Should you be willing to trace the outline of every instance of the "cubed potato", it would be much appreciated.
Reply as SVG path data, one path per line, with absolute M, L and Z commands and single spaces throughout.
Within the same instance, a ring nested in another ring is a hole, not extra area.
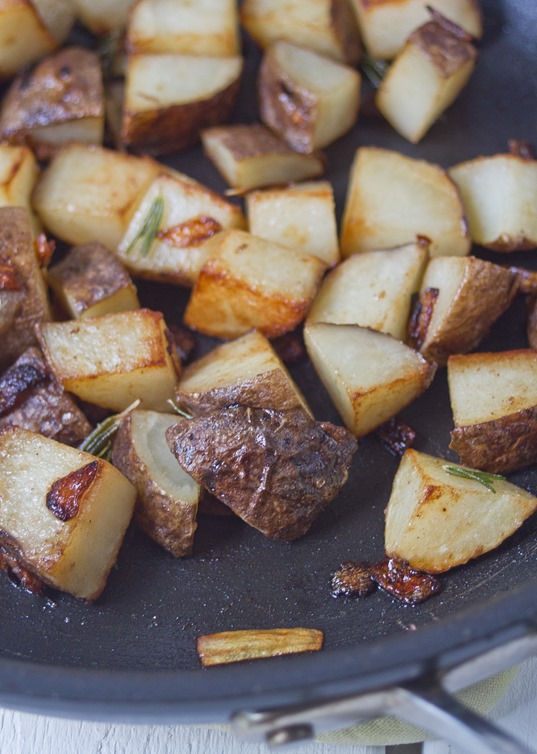
M 492 490 L 475 478 L 464 478 L 448 471 L 455 468 L 464 473 L 466 468 L 452 465 L 444 460 L 413 450 L 406 450 L 395 478 L 391 495 L 386 511 L 385 540 L 386 554 L 407 561 L 412 568 L 431 573 L 440 573 L 462 564 L 495 548 L 520 527 L 523 522 L 537 509 L 537 498 L 501 478 L 490 478 L 482 472 L 472 472 L 491 486 Z
M 471 237 L 475 243 L 497 251 L 507 252 L 537 248 L 537 161 L 512 154 L 498 154 L 488 157 L 480 157 L 457 165 L 450 169 L 449 174 L 460 190 L 463 203 L 468 219 Z
M 360 101 L 361 76 L 355 69 L 281 39 L 269 47 L 261 63 L 258 81 L 261 120 L 297 151 L 308 153 L 327 146 L 351 129 L 357 120 Z
M 32 211 L 30 199 L 39 174 L 37 163 L 32 151 L 28 147 L 0 144 L 0 207 L 23 207 L 30 212 Z M 35 229 L 37 227 L 37 221 L 31 213 Z
M 354 64 L 359 60 L 361 53 L 361 46 L 356 22 L 347 0 L 244 0 L 241 6 L 241 21 L 246 30 L 260 47 L 265 48 L 275 41 L 282 39 L 343 62 Z
M 34 247 L 34 237 L 30 214 L 26 209 L 17 207 L 0 207 L 0 369 L 5 369 L 25 350 L 36 343 L 34 328 L 36 324 L 51 319 L 47 291 Z
M 132 156 L 99 147 L 72 144 L 60 149 L 42 175 L 36 187 L 33 199 L 35 209 L 46 227 L 57 237 L 73 245 L 80 245 L 93 241 L 99 241 L 112 251 L 116 249 L 125 232 L 137 201 L 160 171 L 160 166 L 151 159 Z
M 249 229 L 253 235 L 289 248 L 318 257 L 329 267 L 334 266 L 340 258 L 335 212 L 334 192 L 330 183 L 323 181 L 313 181 L 286 187 L 252 191 L 246 195 L 246 205 Z
M 299 154 L 292 149 L 282 140 L 278 138 L 266 127 L 259 125 L 235 125 L 215 127 L 203 131 L 201 137 L 205 152 L 230 186 L 237 188 L 239 192 L 251 189 L 305 180 L 321 176 L 325 169 L 325 160 L 321 154 Z
M 364 251 L 389 248 L 410 243 L 418 236 L 424 236 L 431 240 L 430 253 L 432 257 L 448 255 L 463 256 L 470 252 L 471 242 L 465 220 L 463 207 L 457 188 L 442 168 L 426 161 L 413 159 L 393 151 L 374 147 L 363 147 L 358 149 L 351 170 L 342 225 L 341 248 L 343 256 Z
M 173 173 L 158 176 L 140 199 L 127 230 L 117 249 L 118 256 L 128 269 L 139 277 L 189 286 L 194 284 L 203 265 L 211 253 L 211 244 L 206 242 L 225 228 L 245 228 L 246 221 L 239 207 L 226 201 L 208 188 L 188 177 L 173 170 Z M 139 235 L 155 206 L 155 202 L 162 202 L 162 211 L 159 226 L 152 242 L 148 247 L 147 235 Z
M 139 0 L 132 9 L 129 18 L 127 38 L 127 45 L 130 52 L 153 53 L 165 53 L 214 57 L 234 56 L 240 52 L 237 0 L 197 0 L 196 4 L 188 0 Z
M 61 385 L 50 372 L 39 349 L 30 346 L 0 377 L 0 427 L 15 425 L 40 434 L 68 445 L 77 446 L 89 435 L 92 429 L 91 425 L 71 396 L 64 391 Z
M 390 67 L 378 90 L 375 100 L 377 108 L 398 133 L 413 143 L 418 143 L 440 116 L 455 100 L 467 83 L 475 67 L 478 49 L 464 35 L 460 27 L 452 28 L 436 20 L 427 23 L 414 31 Z
M 428 10 L 429 0 L 373 0 L 351 0 L 355 10 L 363 41 L 368 52 L 373 58 L 386 59 L 394 58 L 413 31 L 427 22 L 431 18 Z M 482 16 L 479 0 L 434 0 L 434 9 L 445 15 L 448 19 L 460 26 L 474 38 L 480 38 L 482 33 Z
M 415 345 L 426 358 L 443 366 L 450 354 L 464 353 L 474 349 L 488 332 L 495 321 L 509 306 L 517 289 L 516 274 L 511 270 L 474 257 L 443 257 L 431 260 L 425 273 L 420 294 L 422 301 L 428 290 L 438 291 L 431 306 L 424 312 L 423 335 Z
M 287 249 L 255 237 L 245 231 L 230 230 L 223 232 L 214 238 L 212 243 L 214 254 L 203 266 L 185 312 L 184 319 L 186 325 L 211 336 L 225 338 L 236 338 L 253 328 L 258 329 L 271 339 L 292 330 L 303 320 L 315 295 L 325 268 L 324 264 L 315 257 L 297 252 L 291 253 Z
M 130 412 L 119 428 L 113 443 L 112 462 L 136 488 L 137 500 L 135 511 L 135 520 L 150 537 L 176 557 L 189 556 L 192 552 L 200 490 L 200 486 L 183 470 L 169 448 L 166 439 L 166 430 L 177 422 L 179 416 L 150 411 L 136 410 Z
M 38 338 L 49 364 L 64 388 L 84 400 L 114 411 L 122 411 L 139 398 L 144 408 L 160 411 L 170 409 L 167 400 L 173 398 L 177 376 L 176 365 L 172 359 L 163 314 L 145 309 L 136 310 L 69 322 L 47 323 L 38 329 Z
M 181 55 L 132 54 L 128 60 L 122 127 L 122 140 L 128 146 L 139 151 L 155 154 L 161 154 L 190 146 L 199 141 L 201 130 L 223 122 L 228 119 L 238 93 L 243 62 L 241 56 L 215 57 L 201 57 Z
M 28 144 L 40 159 L 47 159 L 63 144 L 73 142 L 92 144 L 102 144 L 104 129 L 104 97 L 100 61 L 96 53 L 72 46 L 44 59 L 33 70 L 18 77 L 11 85 L 3 100 L 0 115 L 0 132 L 3 138 L 13 144 Z
M 389 334 L 404 341 L 413 296 L 419 289 L 428 259 L 428 243 L 415 243 L 389 250 L 366 252 L 351 256 L 329 273 L 323 281 L 308 315 L 308 323 L 323 322 L 337 324 L 355 324 Z
M 306 346 L 313 365 L 348 429 L 359 437 L 367 434 L 395 415 L 428 388 L 435 374 L 436 366 L 428 363 L 420 354 L 389 335 L 353 325 L 339 325 L 326 323 L 306 324 L 304 332 Z
M 459 456 L 463 464 L 494 473 L 505 473 L 537 462 L 537 353 L 528 349 L 494 353 L 480 353 L 449 357 L 448 366 L 448 378 L 451 404 L 455 426 L 451 434 L 451 447 Z
M 237 403 L 254 407 L 282 410 L 301 407 L 311 416 L 311 411 L 304 397 L 283 363 L 265 336 L 255 330 L 239 338 L 219 346 L 185 368 L 176 391 L 176 402 L 194 415 L 205 413 Z
M 65 29 L 69 31 L 74 15 L 67 0 L 1 0 L 0 5 L 0 78 L 8 78 L 19 72 L 23 67 L 32 63 L 55 50 L 66 36 Z M 60 13 L 54 13 L 54 5 L 56 5 Z
M 110 0 L 71 0 L 72 5 L 78 17 L 86 27 L 96 34 L 102 35 L 115 32 L 118 33 L 126 28 L 130 9 L 137 0 L 115 0 L 111 4 Z
M 67 313 L 74 319 L 85 318 L 140 308 L 136 288 L 128 273 L 116 256 L 100 243 L 93 242 L 71 250 L 61 262 L 48 269 L 48 282 Z
M 2 546 L 15 563 L 37 575 L 46 584 L 86 600 L 94 600 L 101 594 L 132 515 L 136 490 L 121 473 L 107 462 L 42 436 L 17 427 L 8 427 L 0 430 L 0 457 L 3 472 L 0 479 L 0 523 Z

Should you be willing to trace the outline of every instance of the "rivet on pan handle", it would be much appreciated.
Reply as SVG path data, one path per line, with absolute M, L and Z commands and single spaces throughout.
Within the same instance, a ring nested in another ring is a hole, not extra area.
M 268 743 L 272 748 L 309 740 L 320 733 L 343 728 L 381 716 L 393 716 L 427 729 L 440 738 L 447 740 L 474 754 L 533 754 L 533 752 L 489 721 L 468 709 L 453 697 L 452 693 L 508 668 L 537 653 L 537 634 L 534 628 L 529 628 L 526 635 L 478 655 L 442 674 L 434 673 L 397 687 L 377 690 L 372 692 L 336 698 L 286 709 L 236 713 L 232 719 L 233 728 L 238 737 L 245 740 Z

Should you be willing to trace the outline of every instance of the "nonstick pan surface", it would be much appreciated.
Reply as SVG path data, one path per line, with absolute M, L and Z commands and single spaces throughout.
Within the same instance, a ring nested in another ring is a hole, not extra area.
M 13 587 L 5 576 L 0 577 L 0 703 L 37 711 L 106 718 L 169 720 L 220 719 L 239 705 L 285 704 L 413 675 L 448 652 L 460 653 L 480 639 L 485 645 L 501 628 L 517 631 L 537 614 L 537 516 L 495 551 L 442 577 L 443 593 L 421 605 L 408 607 L 379 592 L 359 602 L 331 597 L 330 576 L 343 560 L 378 560 L 383 557 L 383 515 L 398 462 L 373 435 L 361 441 L 347 486 L 302 540 L 289 544 L 269 540 L 237 519 L 201 516 L 192 559 L 175 560 L 134 528 L 129 529 L 116 567 L 100 600 L 91 606 L 59 593 L 52 603 Z M 328 178 L 333 182 L 340 218 L 352 159 L 358 145 L 381 145 L 448 166 L 478 155 L 505 151 L 508 138 L 537 141 L 537 10 L 532 0 L 484 0 L 485 33 L 476 72 L 460 98 L 416 147 L 407 143 L 380 119 L 362 117 L 353 131 L 328 149 Z M 326 645 L 321 653 L 201 671 L 195 653 L 197 635 L 224 630 L 299 625 L 323 629 Z M 400 416 L 418 432 L 416 448 L 454 460 L 448 448 L 451 416 L 444 370 L 426 393 Z M 526 347 L 524 302 L 520 299 L 494 327 L 480 351 Z M 307 361 L 290 369 L 319 419 L 341 423 L 327 395 Z M 164 310 L 168 322 L 180 322 L 188 293 L 176 287 L 140 283 L 143 305 Z M 170 164 L 222 192 L 224 184 L 199 147 L 171 157 Z M 254 76 L 258 55 L 245 39 L 246 77 L 234 120 L 247 123 L 256 120 Z M 478 248 L 473 252 L 489 260 L 535 268 L 535 251 L 511 255 L 495 255 Z M 534 468 L 510 475 L 510 480 L 537 494 L 537 474 Z M 200 337 L 198 355 L 216 343 Z

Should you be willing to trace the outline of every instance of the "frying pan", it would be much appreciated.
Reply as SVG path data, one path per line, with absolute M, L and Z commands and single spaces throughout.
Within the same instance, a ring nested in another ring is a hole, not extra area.
M 176 561 L 134 528 L 129 530 L 104 594 L 94 606 L 58 593 L 51 602 L 17 589 L 4 577 L 0 578 L 0 704 L 24 710 L 90 719 L 156 722 L 222 722 L 238 711 L 271 710 L 260 716 L 239 716 L 237 723 L 277 742 L 311 734 L 313 722 L 331 715 L 337 725 L 384 711 L 411 717 L 400 694 L 419 699 L 436 694 L 437 706 L 455 705 L 440 696 L 438 677 L 450 691 L 465 681 L 514 662 L 535 648 L 533 633 L 537 612 L 537 517 L 533 517 L 499 549 L 443 576 L 443 593 L 419 606 L 407 607 L 379 592 L 361 601 L 334 599 L 330 594 L 329 577 L 343 560 L 379 560 L 383 555 L 383 514 L 398 462 L 373 435 L 362 440 L 346 487 L 304 538 L 291 544 L 271 541 L 235 518 L 200 517 L 193 558 Z M 353 131 L 326 150 L 340 217 L 352 158 L 358 145 L 380 145 L 448 166 L 477 155 L 505 151 L 508 138 L 537 140 L 537 11 L 533 0 L 483 0 L 485 32 L 476 72 L 460 98 L 417 147 L 407 143 L 379 119 L 363 117 Z M 200 634 L 224 630 L 299 625 L 320 628 L 325 632 L 325 647 L 321 653 L 201 670 L 195 652 L 195 639 Z M 449 458 L 449 431 L 452 426 L 445 373 L 439 373 L 431 388 L 401 415 L 417 431 L 417 449 Z M 495 326 L 480 350 L 526 347 L 523 301 L 519 301 Z M 300 363 L 291 369 L 318 419 L 341 422 L 309 363 Z M 171 286 L 139 284 L 144 305 L 163 310 L 169 322 L 180 322 L 188 293 Z M 226 187 L 199 147 L 173 156 L 169 163 L 221 192 Z M 246 75 L 234 120 L 248 123 L 256 119 L 254 75 L 259 56 L 245 39 Z M 534 252 L 497 256 L 476 248 L 475 254 L 493 260 L 535 267 Z M 435 727 L 443 736 L 457 737 L 443 713 L 428 715 L 422 711 L 421 722 Z M 537 474 L 532 469 L 512 474 L 509 479 L 537 495 Z M 452 670 L 473 659 L 472 674 Z M 198 355 L 215 343 L 200 337 Z M 466 718 L 466 724 L 479 729 L 479 722 Z

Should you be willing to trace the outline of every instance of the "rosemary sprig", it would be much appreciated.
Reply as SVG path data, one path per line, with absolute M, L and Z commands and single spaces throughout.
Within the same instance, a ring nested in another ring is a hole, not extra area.
M 105 460 L 109 460 L 112 444 L 112 440 L 124 418 L 140 404 L 140 400 L 136 400 L 122 412 L 108 417 L 94 428 L 92 432 L 86 437 L 78 447 L 78 449 Z
M 389 68 L 389 63 L 383 60 L 375 59 L 368 55 L 366 55 L 362 58 L 361 65 L 361 69 L 371 84 L 376 89 L 378 89 L 382 82 Z
M 182 408 L 171 399 L 167 399 L 167 402 L 177 414 L 187 419 L 192 419 L 194 416 Z
M 140 253 L 143 258 L 147 257 L 155 240 L 162 221 L 164 209 L 164 198 L 160 195 L 155 198 L 152 204 L 143 223 L 138 232 L 132 240 L 127 248 L 125 253 L 128 255 L 139 241 L 143 241 L 140 248 Z
M 443 465 L 443 469 L 449 474 L 459 477 L 475 481 L 481 484 L 496 495 L 496 491 L 493 486 L 493 481 L 505 480 L 505 476 L 490 473 L 482 471 L 472 470 L 452 465 Z

